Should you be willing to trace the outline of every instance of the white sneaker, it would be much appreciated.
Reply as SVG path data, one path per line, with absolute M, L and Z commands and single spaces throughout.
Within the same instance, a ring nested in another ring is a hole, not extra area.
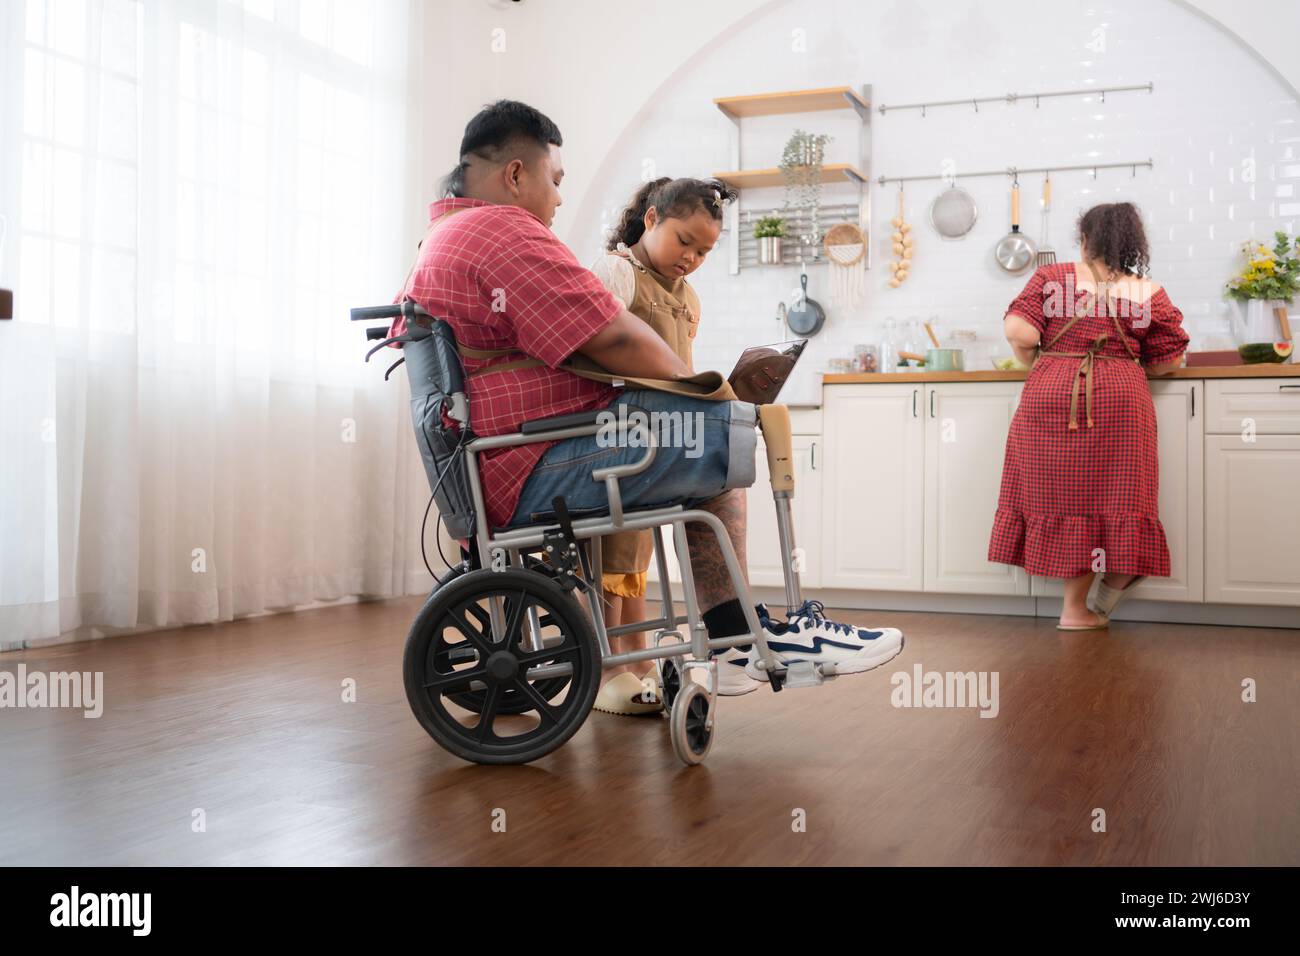
M 776 656 L 788 664 L 803 661 L 834 662 L 836 674 L 858 673 L 880 666 L 897 656 L 904 646 L 903 633 L 895 628 L 863 628 L 831 621 L 824 617 L 822 602 L 807 600 L 798 610 L 788 615 L 785 625 L 770 618 L 764 622 L 765 636 L 770 648 Z M 757 668 L 755 660 L 748 660 L 745 669 L 747 674 L 756 680 L 767 681 L 765 673 Z
M 743 696 L 759 688 L 760 682 L 749 675 L 747 668 L 751 645 L 745 645 L 745 650 L 734 647 L 715 653 L 719 681 L 718 692 L 719 696 Z M 709 685 L 708 671 L 703 668 L 692 668 L 693 672 L 704 675 L 700 683 L 708 689 Z

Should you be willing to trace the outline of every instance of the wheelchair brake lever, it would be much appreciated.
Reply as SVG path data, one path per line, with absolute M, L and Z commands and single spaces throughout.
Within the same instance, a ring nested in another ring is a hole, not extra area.
M 585 550 L 579 546 L 573 527 L 571 518 L 564 496 L 557 495 L 552 501 L 552 506 L 555 513 L 566 543 L 576 552 L 583 572 L 584 580 L 591 582 L 591 572 Z

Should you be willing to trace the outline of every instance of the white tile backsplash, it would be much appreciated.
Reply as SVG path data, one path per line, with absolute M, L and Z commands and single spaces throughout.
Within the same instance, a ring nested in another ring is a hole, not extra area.
M 943 241 L 927 225 L 928 204 L 943 186 L 938 181 L 908 184 L 904 200 L 918 242 L 912 274 L 898 290 L 888 288 L 888 222 L 896 207 L 896 185 L 872 186 L 874 256 L 863 303 L 855 309 L 832 308 L 826 264 L 810 267 L 810 294 L 828 307 L 827 324 L 811 345 L 783 399 L 817 401 L 819 374 L 831 356 L 850 356 L 855 342 L 879 342 L 885 320 L 938 317 L 944 329 L 967 327 L 1000 344 L 1000 318 L 1026 278 L 1003 275 L 992 260 L 993 245 L 1009 228 L 1009 182 L 999 178 L 963 180 L 960 171 L 1153 159 L 1156 167 L 1055 174 L 1050 239 L 1062 261 L 1078 254 L 1071 233 L 1078 214 L 1096 202 L 1131 200 L 1140 206 L 1147 224 L 1155 276 L 1182 310 L 1194 345 L 1228 331 L 1222 287 L 1238 267 L 1239 245 L 1248 238 L 1268 240 L 1275 229 L 1295 231 L 1300 214 L 1300 105 L 1270 70 L 1234 39 L 1176 2 L 1124 4 L 1066 1 L 1017 7 L 958 1 L 865 3 L 848 0 L 802 0 L 754 17 L 744 27 L 708 44 L 646 104 L 627 104 L 632 123 L 610 152 L 601 213 L 571 234 L 591 237 L 573 246 L 585 263 L 600 254 L 602 222 L 612 221 L 644 175 L 706 175 L 729 166 L 730 123 L 711 104 L 715 96 L 850 84 L 873 84 L 874 105 L 1155 82 L 1155 91 L 1074 97 L 981 106 L 872 114 L 872 176 L 934 173 L 949 159 L 979 205 L 978 224 L 963 241 Z M 742 347 L 779 338 L 776 308 L 798 285 L 797 267 L 750 268 L 727 274 L 727 237 L 692 279 L 704 306 L 696 366 L 727 369 Z M 788 133 L 797 128 L 834 135 L 826 161 L 856 161 L 854 115 L 848 111 L 743 120 L 742 166 L 775 166 Z M 1022 229 L 1038 240 L 1041 174 L 1022 176 Z M 782 189 L 745 192 L 746 206 L 780 206 Z M 854 196 L 846 187 L 826 187 L 826 199 Z M 803 31 L 806 50 L 798 53 L 795 31 Z

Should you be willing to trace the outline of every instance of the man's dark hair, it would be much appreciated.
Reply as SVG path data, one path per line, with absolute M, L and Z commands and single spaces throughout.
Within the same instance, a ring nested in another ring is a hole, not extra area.
M 518 101 L 500 100 L 483 108 L 467 125 L 460 146 L 458 165 L 443 179 L 442 189 L 444 196 L 459 197 L 464 195 L 464 179 L 471 157 L 476 157 L 492 162 L 500 162 L 507 150 L 518 145 L 521 141 L 544 148 L 551 144 L 563 146 L 560 130 L 549 118 L 534 108 Z

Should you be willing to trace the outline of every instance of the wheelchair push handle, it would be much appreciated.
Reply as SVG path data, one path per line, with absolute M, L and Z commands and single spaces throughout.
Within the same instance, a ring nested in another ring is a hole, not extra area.
M 351 321 L 372 321 L 388 319 L 395 319 L 401 316 L 411 320 L 422 320 L 418 324 L 429 325 L 433 317 L 414 301 L 408 299 L 399 303 L 377 306 L 351 308 L 350 313 Z

